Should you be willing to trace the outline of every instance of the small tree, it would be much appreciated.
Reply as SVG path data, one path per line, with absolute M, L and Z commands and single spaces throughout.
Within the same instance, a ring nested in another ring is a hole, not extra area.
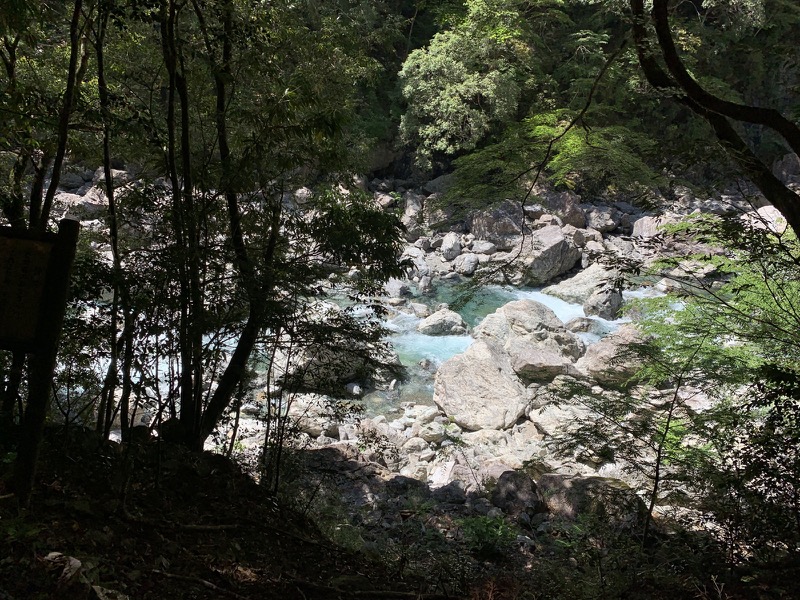
M 622 460 L 622 466 L 643 476 L 642 485 L 648 492 L 650 512 L 659 502 L 690 504 L 719 526 L 730 560 L 740 560 L 745 552 L 767 560 L 797 550 L 798 535 L 799 427 L 796 382 L 798 355 L 798 244 L 792 232 L 777 234 L 763 222 L 736 218 L 727 220 L 700 216 L 678 228 L 717 246 L 725 243 L 726 255 L 695 255 L 698 274 L 687 274 L 681 281 L 682 296 L 652 299 L 642 303 L 646 318 L 638 324 L 648 341 L 633 348 L 643 364 L 633 391 L 586 396 L 594 416 L 569 437 L 569 448 L 581 447 L 597 460 Z M 699 276 L 713 266 L 714 278 Z

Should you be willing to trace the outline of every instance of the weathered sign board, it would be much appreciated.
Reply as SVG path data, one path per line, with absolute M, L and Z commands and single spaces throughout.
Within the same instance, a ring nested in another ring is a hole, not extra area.
M 49 261 L 53 246 L 53 242 L 9 238 L 0 233 L 0 347 L 8 349 L 22 349 L 34 352 L 37 338 L 37 328 L 42 305 Z
M 74 259 L 80 226 L 78 222 L 64 219 L 59 224 L 58 234 L 21 231 L 10 228 L 0 228 L 0 348 L 29 353 L 28 397 L 21 425 L 14 472 L 14 491 L 22 507 L 28 506 L 34 479 L 36 462 L 52 391 L 52 384 L 58 346 L 65 313 L 70 269 Z
M 78 224 L 73 221 L 62 221 L 58 233 L 35 234 L 6 227 L 0 228 L 0 348 L 34 353 L 41 350 L 50 332 L 46 330 L 54 325 L 52 316 L 64 310 L 58 301 L 68 285 L 68 274 L 77 239 Z

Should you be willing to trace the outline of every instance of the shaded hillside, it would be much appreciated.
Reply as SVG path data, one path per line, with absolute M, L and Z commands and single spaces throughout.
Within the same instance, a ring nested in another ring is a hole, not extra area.
M 134 447 L 128 455 L 116 444 L 98 448 L 92 433 L 73 432 L 66 444 L 60 432 L 47 446 L 39 478 L 41 483 L 27 515 L 18 515 L 9 497 L 0 506 L 3 560 L 0 564 L 0 598 L 21 600 L 102 598 L 171 599 L 261 598 L 266 599 L 417 597 L 412 582 L 390 581 L 385 567 L 329 543 L 309 518 L 283 509 L 225 457 L 209 454 L 191 454 L 174 447 L 154 445 Z
M 657 546 L 641 549 L 631 536 L 603 536 L 601 522 L 590 533 L 582 524 L 550 526 L 530 535 L 535 543 L 514 542 L 515 523 L 508 521 L 500 534 L 475 529 L 466 537 L 466 521 L 446 499 L 429 499 L 412 508 L 398 507 L 396 523 L 387 528 L 387 519 L 372 525 L 356 518 L 333 529 L 352 527 L 356 537 L 371 541 L 358 552 L 337 545 L 324 535 L 314 520 L 325 523 L 324 513 L 346 514 L 342 500 L 356 467 L 365 493 L 387 487 L 374 469 L 357 458 L 324 453 L 310 457 L 308 479 L 318 481 L 316 492 L 291 499 L 305 514 L 265 495 L 252 479 L 224 457 L 152 443 L 124 448 L 115 444 L 99 446 L 92 432 L 51 432 L 42 461 L 40 484 L 28 514 L 19 514 L 7 495 L 0 506 L 1 551 L 0 596 L 3 600 L 74 599 L 243 599 L 434 598 L 514 599 L 616 597 L 635 598 L 797 598 L 797 582 L 791 579 L 791 564 L 770 572 L 725 572 L 712 548 L 690 534 L 661 535 Z M 325 473 L 337 473 L 326 485 Z

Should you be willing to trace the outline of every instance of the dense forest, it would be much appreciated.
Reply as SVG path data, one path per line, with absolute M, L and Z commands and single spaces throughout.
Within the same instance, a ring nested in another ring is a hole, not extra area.
M 0 224 L 10 237 L 38 240 L 67 220 L 81 223 L 54 369 L 32 349 L 0 349 L 0 575 L 0 598 L 796 598 L 800 557 L 800 245 L 800 4 L 792 0 L 4 0 L 0 9 Z M 579 307 L 575 318 L 562 317 L 552 298 Z

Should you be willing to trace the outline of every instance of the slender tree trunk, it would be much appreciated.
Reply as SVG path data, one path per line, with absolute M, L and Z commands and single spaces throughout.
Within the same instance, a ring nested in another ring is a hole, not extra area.
M 30 228 L 42 232 L 46 230 L 56 190 L 60 180 L 61 171 L 66 154 L 70 120 L 71 118 L 75 99 L 81 42 L 81 20 L 83 4 L 82 0 L 75 0 L 74 8 L 70 25 L 70 56 L 65 90 L 59 116 L 57 135 L 57 145 L 50 182 L 43 203 L 31 204 L 29 218 Z
M 648 505 L 642 536 L 642 547 L 646 544 L 649 536 L 653 518 L 653 514 L 658 498 L 662 477 L 662 470 L 664 459 L 664 453 L 667 440 L 678 400 L 678 393 L 683 381 L 679 381 L 678 385 L 671 401 L 663 431 L 658 442 L 655 460 L 655 470 L 653 476 L 653 483 L 650 492 Z
M 194 438 L 194 447 L 199 449 L 213 430 L 225 410 L 229 406 L 237 388 L 243 380 L 249 360 L 261 332 L 266 295 L 271 291 L 271 284 L 268 278 L 263 287 L 256 280 L 255 269 L 245 243 L 241 225 L 241 214 L 234 178 L 234 163 L 229 143 L 227 124 L 227 108 L 230 100 L 226 83 L 231 77 L 233 26 L 233 5 L 231 0 L 225 0 L 222 9 L 223 32 L 222 39 L 222 60 L 214 70 L 216 98 L 216 125 L 221 164 L 221 189 L 225 197 L 228 217 L 229 239 L 233 247 L 240 283 L 247 294 L 249 305 L 248 317 L 231 358 L 219 381 L 206 409 L 203 413 L 200 427 Z M 266 267 L 267 273 L 276 247 L 280 223 L 280 204 L 273 209 L 267 254 Z M 195 1 L 194 6 L 204 34 L 209 59 L 214 60 L 214 50 L 205 28 L 202 12 Z
M 107 222 L 112 253 L 114 285 L 109 333 L 110 361 L 103 388 L 100 414 L 108 413 L 113 403 L 119 375 L 119 354 L 124 351 L 123 381 L 120 402 L 120 420 L 123 440 L 127 440 L 130 426 L 129 405 L 131 387 L 130 376 L 133 327 L 130 296 L 122 267 L 119 243 L 118 209 L 112 174 L 111 159 L 111 111 L 108 87 L 106 78 L 104 44 L 110 16 L 110 5 L 101 3 L 98 16 L 95 43 L 98 79 L 98 91 L 103 122 L 103 165 L 106 195 L 108 200 Z M 105 419 L 103 434 L 107 438 L 110 432 L 111 420 Z M 121 313 L 124 321 L 121 339 L 118 324 Z
M 179 82 L 176 34 L 178 11 L 174 0 L 161 0 L 161 24 L 162 52 L 169 79 L 167 107 L 167 136 L 166 165 L 172 188 L 172 212 L 176 254 L 178 261 L 178 283 L 179 321 L 178 334 L 179 356 L 179 381 L 180 421 L 184 430 L 184 436 L 188 441 L 194 420 L 193 347 L 190 334 L 192 312 L 191 301 L 192 295 L 189 271 L 189 259 L 187 211 L 183 200 L 191 197 L 191 189 L 186 182 L 187 173 L 182 173 L 183 179 L 178 175 L 178 151 L 176 106 L 179 101 L 188 104 L 188 95 L 185 88 L 179 98 Z M 184 147 L 181 151 L 185 169 L 189 149 Z M 187 105 L 181 117 L 182 123 L 188 121 Z M 181 132 L 182 142 L 188 139 L 188 132 L 183 128 Z

